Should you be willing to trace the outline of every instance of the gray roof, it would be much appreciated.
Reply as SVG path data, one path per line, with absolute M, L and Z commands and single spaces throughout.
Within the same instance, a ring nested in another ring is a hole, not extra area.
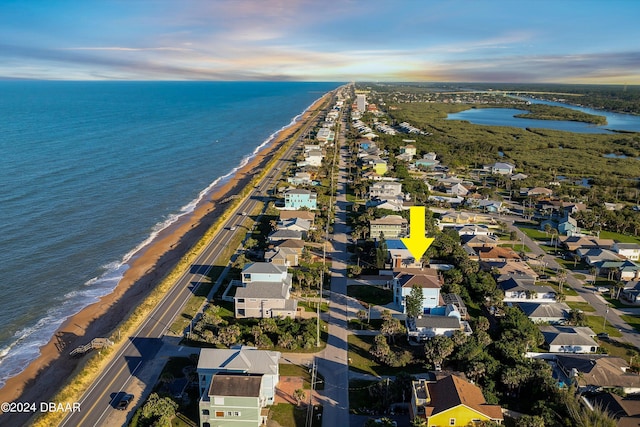
M 595 335 L 591 329 L 586 327 L 565 327 L 543 326 L 540 329 L 545 339 L 545 342 L 550 345 L 573 346 L 579 345 L 592 346 L 597 347 L 598 345 L 591 336 Z
M 451 316 L 437 316 L 425 315 L 427 316 L 422 316 L 415 319 L 415 323 L 417 328 L 441 328 L 456 329 L 460 328 L 460 321 L 457 317 Z
M 252 347 L 244 347 L 235 349 L 201 349 L 198 365 L 198 370 L 209 369 L 231 372 L 238 372 L 258 374 L 277 375 L 279 372 L 278 364 L 281 356 L 280 352 L 275 351 L 259 350 Z
M 270 240 L 283 240 L 294 239 L 301 240 L 303 236 L 303 232 L 296 230 L 280 229 L 275 231 L 268 236 Z
M 209 396 L 229 396 L 252 397 L 260 397 L 261 386 L 263 375 L 261 374 L 246 375 L 236 374 L 217 374 L 212 377 L 209 392 Z
M 540 285 L 536 285 L 530 281 L 525 279 L 517 279 L 512 277 L 504 281 L 499 282 L 499 286 L 505 291 L 528 291 L 538 293 L 555 293 L 555 290 L 549 286 Z
M 281 274 L 288 269 L 282 266 L 278 266 L 271 263 L 265 262 L 257 262 L 250 264 L 246 265 L 243 270 L 243 274 Z
M 562 318 L 566 316 L 571 309 L 566 303 L 546 303 L 548 304 L 541 303 L 523 302 L 517 304 L 520 308 L 528 317 L 547 318 Z
M 244 287 L 239 287 L 236 289 L 235 298 L 250 298 L 273 299 L 286 299 L 286 296 L 288 285 L 275 282 L 253 282 L 249 283 L 246 283 Z

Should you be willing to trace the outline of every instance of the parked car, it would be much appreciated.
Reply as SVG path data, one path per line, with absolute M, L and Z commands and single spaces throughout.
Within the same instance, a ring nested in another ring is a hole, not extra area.
M 597 287 L 597 291 L 602 293 L 603 292 L 608 292 L 611 290 L 607 287 L 603 287 L 601 286 L 602 287 Z
M 121 410 L 126 410 L 133 399 L 135 397 L 131 394 L 125 394 L 120 400 L 117 404 L 116 409 Z

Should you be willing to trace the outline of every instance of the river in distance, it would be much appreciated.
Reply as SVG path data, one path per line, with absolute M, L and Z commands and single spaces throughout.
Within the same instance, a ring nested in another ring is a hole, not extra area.
M 448 120 L 464 120 L 474 124 L 494 126 L 506 126 L 524 128 L 551 129 L 579 133 L 612 133 L 612 131 L 640 132 L 640 116 L 607 112 L 561 103 L 528 98 L 518 98 L 527 100 L 531 102 L 564 107 L 595 115 L 605 116 L 608 124 L 600 126 L 582 122 L 555 120 L 541 120 L 515 117 L 515 115 L 526 113 L 522 110 L 507 108 L 473 108 L 448 115 Z
M 229 176 L 261 146 L 294 120 L 319 97 L 337 87 L 338 83 L 263 82 L 75 82 L 1 81 L 0 86 L 0 184 L 0 292 L 0 384 L 26 367 L 65 319 L 112 291 L 127 268 L 127 259 L 169 224 L 192 211 L 198 201 L 215 184 Z

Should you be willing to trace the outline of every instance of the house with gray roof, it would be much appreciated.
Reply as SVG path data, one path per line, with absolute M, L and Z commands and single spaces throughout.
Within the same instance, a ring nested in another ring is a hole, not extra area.
M 593 339 L 596 335 L 590 328 L 586 327 L 558 326 L 541 326 L 540 328 L 545 340 L 545 345 L 551 353 L 596 353 L 600 345 Z
M 232 349 L 202 349 L 200 355 L 197 368 L 200 397 L 199 403 L 200 417 L 200 426 L 244 425 L 259 425 L 266 420 L 267 411 L 265 407 L 274 403 L 276 388 L 279 378 L 279 368 L 280 352 L 260 350 L 250 347 L 241 347 Z
M 536 285 L 534 281 L 522 278 L 517 278 L 512 276 L 508 279 L 497 283 L 498 285 L 504 292 L 504 302 L 534 302 L 543 303 L 541 302 L 551 303 L 555 303 L 556 292 L 552 287 L 543 285 Z
M 405 322 L 407 329 L 409 340 L 419 342 L 423 342 L 433 337 L 442 335 L 450 337 L 457 331 L 462 331 L 469 335 L 472 333 L 470 326 L 466 321 L 461 321 L 460 314 L 456 312 L 457 315 L 450 314 L 448 315 L 422 315 L 415 318 L 407 318 Z
M 634 261 L 640 261 L 640 244 L 634 243 L 626 243 L 616 242 L 613 246 L 613 251 L 627 259 Z
M 235 318 L 295 317 L 297 309 L 297 300 L 289 298 L 292 286 L 292 276 L 287 271 L 287 267 L 267 262 L 259 262 L 246 265 L 242 273 L 242 281 L 237 285 L 233 299 L 234 299 Z
M 640 376 L 636 373 L 629 372 L 629 365 L 623 358 L 604 355 L 580 354 L 563 354 L 556 356 L 556 363 L 559 369 L 569 378 L 576 382 L 580 392 L 591 391 L 602 389 L 621 389 L 625 393 L 631 394 L 640 392 Z
M 518 306 L 523 312 L 532 322 L 537 323 L 562 324 L 568 319 L 571 309 L 566 303 L 543 303 L 519 302 Z

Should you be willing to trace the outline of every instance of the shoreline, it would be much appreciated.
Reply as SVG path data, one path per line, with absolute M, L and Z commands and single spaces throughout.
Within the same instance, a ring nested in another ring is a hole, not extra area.
M 227 176 L 223 176 L 218 183 L 212 183 L 211 187 L 203 192 L 194 209 L 160 231 L 154 239 L 131 256 L 127 263 L 129 267 L 113 291 L 65 320 L 48 342 L 40 348 L 40 355 L 19 373 L 8 379 L 0 391 L 0 401 L 40 402 L 48 401 L 73 377 L 88 358 L 72 358 L 67 354 L 77 346 L 88 343 L 93 338 L 110 336 L 116 329 L 146 297 L 149 293 L 178 263 L 228 209 L 225 199 L 242 191 L 258 173 L 264 170 L 271 158 L 292 135 L 309 120 L 311 116 L 333 91 L 324 94 L 298 115 L 286 126 L 275 132 L 264 142 Z M 31 414 L 3 414 L 1 418 Z

